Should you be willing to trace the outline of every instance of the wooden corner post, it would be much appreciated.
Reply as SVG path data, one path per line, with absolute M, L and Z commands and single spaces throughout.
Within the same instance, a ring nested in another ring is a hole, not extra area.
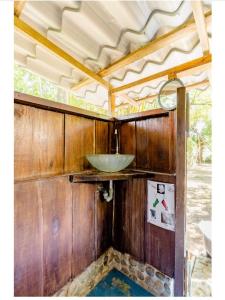
M 115 113 L 115 96 L 112 92 L 111 87 L 108 91 L 108 110 L 111 116 L 114 117 Z
M 176 129 L 177 133 L 176 138 L 176 220 L 175 243 L 175 273 L 174 296 L 184 296 L 185 288 L 184 290 L 185 274 L 185 219 L 186 197 L 186 127 L 186 111 L 187 107 L 186 100 L 186 91 L 184 87 L 182 87 L 177 89 L 177 118 Z

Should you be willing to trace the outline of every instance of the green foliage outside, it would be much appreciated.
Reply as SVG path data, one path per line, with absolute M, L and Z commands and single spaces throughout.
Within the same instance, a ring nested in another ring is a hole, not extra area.
M 68 104 L 77 107 L 91 111 L 98 112 L 96 113 L 107 115 L 107 111 L 101 107 L 91 104 L 82 99 L 78 99 L 73 93 L 69 91 L 59 87 L 55 84 L 17 65 L 14 65 L 14 91 L 20 92 L 47 99 L 57 102 Z
M 159 108 L 158 100 L 157 96 L 155 99 L 151 99 L 151 101 L 142 101 L 139 105 L 138 107 L 133 106 L 129 105 L 126 107 L 117 108 L 116 113 L 118 116 L 131 114 L 144 111 L 151 110 Z
M 188 165 L 191 166 L 196 164 L 207 163 L 211 163 L 212 157 L 211 150 L 212 135 L 211 112 L 211 105 L 212 107 L 211 98 L 211 90 L 212 89 L 208 88 L 204 91 L 196 89 L 189 92 L 190 109 L 189 118 L 189 137 L 187 143 L 187 157 Z

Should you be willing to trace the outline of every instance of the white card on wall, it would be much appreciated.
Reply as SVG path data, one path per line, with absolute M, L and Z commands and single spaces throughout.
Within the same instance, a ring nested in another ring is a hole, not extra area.
M 147 222 L 166 229 L 174 231 L 175 229 L 175 213 L 174 188 L 174 184 L 170 184 L 166 183 L 152 181 L 148 180 L 148 184 L 147 215 Z

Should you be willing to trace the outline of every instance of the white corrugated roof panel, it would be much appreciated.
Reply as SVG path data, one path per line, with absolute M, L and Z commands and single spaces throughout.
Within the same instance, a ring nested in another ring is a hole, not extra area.
M 20 17 L 24 21 L 94 72 L 98 72 L 129 53 L 141 47 L 158 36 L 165 33 L 187 21 L 192 15 L 191 1 L 175 1 L 27 1 Z M 201 56 L 202 51 L 196 31 L 146 57 L 119 70 L 104 78 L 115 87 L 129 83 Z M 24 35 L 16 30 L 15 35 L 15 62 L 63 87 L 70 89 L 81 80 L 85 78 L 85 75 L 68 63 Z M 76 95 L 98 105 L 102 105 L 107 101 L 108 95 L 107 90 L 94 82 L 74 92 Z M 205 11 L 210 10 L 211 1 L 203 1 Z M 211 27 L 207 26 L 208 32 L 211 37 Z M 131 90 L 128 95 L 133 95 Z M 142 96 L 147 93 L 143 91 Z M 135 94 L 136 89 L 132 92 Z

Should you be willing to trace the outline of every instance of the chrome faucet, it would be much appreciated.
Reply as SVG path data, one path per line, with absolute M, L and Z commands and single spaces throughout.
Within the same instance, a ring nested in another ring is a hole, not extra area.
M 116 128 L 114 133 L 116 137 L 116 154 L 119 154 L 119 148 L 118 135 L 118 131 Z

